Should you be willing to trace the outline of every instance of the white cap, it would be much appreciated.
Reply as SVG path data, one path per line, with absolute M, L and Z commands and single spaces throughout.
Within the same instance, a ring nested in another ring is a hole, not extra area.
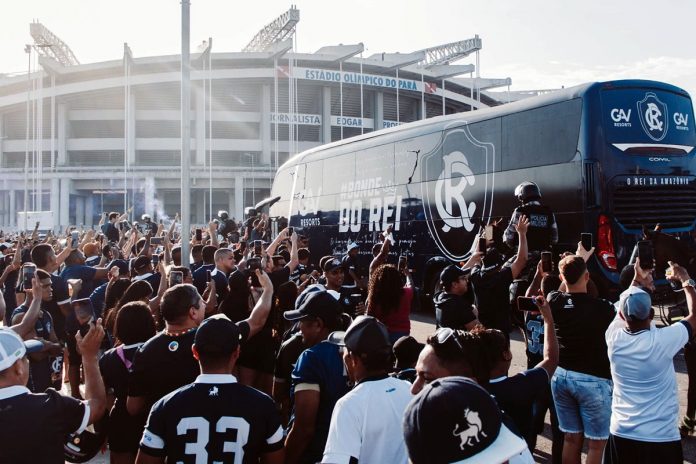
M 44 345 L 38 340 L 33 340 L 23 341 L 17 333 L 8 328 L 0 328 L 0 371 L 4 371 L 13 365 L 18 360 L 23 358 L 26 354 L 41 351 Z

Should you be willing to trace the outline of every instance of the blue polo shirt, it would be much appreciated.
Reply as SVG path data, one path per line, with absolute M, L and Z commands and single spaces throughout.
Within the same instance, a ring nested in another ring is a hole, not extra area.
M 292 387 L 291 398 L 294 403 L 295 391 L 309 385 L 313 387 L 318 386 L 320 394 L 320 401 L 317 414 L 315 434 L 304 452 L 300 462 L 307 463 L 321 462 L 328 435 L 331 418 L 336 402 L 350 390 L 339 346 L 323 341 L 318 344 L 304 351 L 298 359 L 292 374 Z M 290 422 L 294 421 L 294 411 Z

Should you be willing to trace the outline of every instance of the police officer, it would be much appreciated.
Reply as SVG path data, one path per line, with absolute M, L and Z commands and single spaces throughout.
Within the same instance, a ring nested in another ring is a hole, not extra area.
M 149 214 L 143 214 L 140 219 L 144 222 L 140 226 L 141 232 L 146 234 L 150 232 L 153 236 L 157 233 L 158 225 L 154 222 L 153 222 Z
M 541 193 L 539 187 L 534 182 L 524 181 L 516 187 L 514 193 L 521 205 L 514 210 L 508 226 L 504 234 L 504 242 L 516 251 L 518 244 L 518 237 L 516 226 L 522 216 L 527 217 L 529 222 L 526 234 L 527 241 L 528 257 L 525 268 L 518 275 L 510 286 L 510 302 L 513 307 L 512 316 L 513 325 L 521 326 L 524 322 L 521 317 L 522 313 L 514 310 L 517 296 L 523 296 L 533 277 L 533 273 L 540 259 L 541 252 L 550 250 L 552 244 L 556 244 L 558 240 L 558 229 L 554 214 L 550 208 L 541 204 Z M 515 256 L 513 256 L 505 266 L 511 266 Z
M 232 242 L 239 242 L 239 233 L 237 229 L 237 225 L 235 221 L 229 217 L 229 212 L 222 210 L 218 211 L 218 216 L 220 223 L 218 230 L 219 234 L 226 238 L 230 235 L 234 235 L 231 238 Z
M 526 216 L 529 220 L 529 226 L 527 231 L 528 253 L 532 254 L 549 250 L 552 244 L 556 244 L 558 240 L 558 229 L 554 214 L 549 207 L 541 204 L 541 193 L 539 187 L 533 182 L 525 181 L 516 187 L 514 193 L 522 205 L 515 209 L 504 235 L 505 243 L 513 249 L 517 249 L 517 232 L 515 227 L 521 216 Z

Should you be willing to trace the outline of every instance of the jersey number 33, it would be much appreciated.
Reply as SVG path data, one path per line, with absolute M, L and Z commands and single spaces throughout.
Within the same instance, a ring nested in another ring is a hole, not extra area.
M 180 420 L 177 426 L 177 435 L 185 435 L 190 431 L 196 431 L 197 439 L 194 443 L 186 443 L 184 453 L 190 455 L 195 455 L 195 464 L 208 464 L 208 453 L 206 449 L 209 443 L 211 434 L 217 433 L 223 434 L 230 430 L 236 430 L 236 441 L 222 441 L 222 453 L 234 453 L 233 464 L 242 464 L 244 454 L 243 449 L 248 440 L 250 427 L 249 423 L 245 419 L 238 417 L 223 416 L 216 423 L 213 430 L 210 423 L 204 417 L 187 417 Z

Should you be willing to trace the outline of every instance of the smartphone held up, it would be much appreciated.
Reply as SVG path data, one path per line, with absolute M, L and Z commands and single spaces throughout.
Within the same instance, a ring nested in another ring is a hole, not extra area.
M 22 270 L 22 289 L 27 290 L 32 289 L 32 279 L 34 278 L 36 271 L 36 265 L 28 262 L 23 265 Z
M 528 312 L 532 314 L 539 314 L 540 312 L 538 304 L 541 302 L 541 297 L 530 297 L 519 296 L 517 299 L 517 309 L 520 311 L 524 311 Z
M 80 325 L 85 325 L 96 320 L 94 308 L 90 299 L 89 298 L 74 300 L 70 303 L 75 314 L 76 318 Z
M 652 242 L 644 240 L 637 243 L 638 250 L 638 256 L 640 263 L 640 267 L 645 270 L 650 270 L 654 268 L 654 258 Z

